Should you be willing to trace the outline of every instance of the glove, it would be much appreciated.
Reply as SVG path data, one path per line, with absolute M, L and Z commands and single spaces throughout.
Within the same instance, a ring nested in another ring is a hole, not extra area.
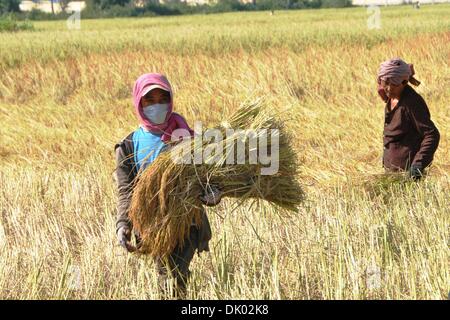
M 412 164 L 410 168 L 410 178 L 416 181 L 420 180 L 423 175 L 423 169 L 421 165 L 416 164 Z
M 136 247 L 134 247 L 131 243 L 131 229 L 127 226 L 123 226 L 119 228 L 117 232 L 117 237 L 120 244 L 123 247 L 129 252 L 133 252 L 136 251 Z
M 210 184 L 199 198 L 205 206 L 213 206 L 217 205 L 220 201 L 222 196 L 222 192 L 221 191 L 218 187 Z

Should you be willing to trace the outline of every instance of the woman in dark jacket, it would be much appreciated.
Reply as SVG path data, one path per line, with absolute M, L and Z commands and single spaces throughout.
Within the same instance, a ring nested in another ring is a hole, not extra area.
M 387 171 L 407 171 L 413 179 L 418 179 L 423 175 L 425 168 L 431 164 L 440 139 L 439 131 L 431 120 L 428 106 L 424 100 L 408 83 L 418 86 L 420 82 L 413 77 L 414 73 L 413 66 L 408 64 L 399 58 L 395 58 L 381 63 L 378 73 L 378 92 L 386 103 L 385 110 L 383 165 Z

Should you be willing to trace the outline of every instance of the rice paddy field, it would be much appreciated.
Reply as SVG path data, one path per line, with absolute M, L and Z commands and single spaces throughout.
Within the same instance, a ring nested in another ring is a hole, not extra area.
M 239 13 L 131 19 L 82 20 L 80 30 L 68 30 L 66 21 L 34 22 L 35 30 L 0 34 L 0 299 L 160 299 L 152 259 L 127 253 L 118 244 L 115 233 L 116 187 L 112 176 L 115 168 L 114 145 L 138 126 L 131 97 L 133 83 L 141 73 L 158 72 L 166 74 L 175 89 L 175 110 L 184 115 L 190 124 L 199 119 L 208 127 L 227 119 L 245 99 L 264 97 L 274 112 L 288 117 L 287 126 L 294 138 L 294 146 L 301 166 L 299 180 L 308 197 L 297 212 L 286 218 L 266 203 L 236 207 L 235 201 L 225 198 L 218 206 L 206 209 L 214 232 L 210 252 L 195 256 L 191 266 L 192 276 L 187 295 L 188 299 L 446 299 L 450 289 L 449 247 L 450 195 L 449 129 L 450 119 L 450 5 L 423 5 L 419 11 L 410 6 L 380 7 L 381 29 L 369 29 L 367 22 L 371 15 L 366 8 L 315 10 Z M 428 178 L 419 183 L 397 183 L 382 179 L 382 158 L 383 103 L 376 93 L 376 71 L 381 62 L 396 55 L 414 64 L 417 78 L 423 82 L 416 90 L 427 100 L 433 119 L 441 134 L 441 142 Z

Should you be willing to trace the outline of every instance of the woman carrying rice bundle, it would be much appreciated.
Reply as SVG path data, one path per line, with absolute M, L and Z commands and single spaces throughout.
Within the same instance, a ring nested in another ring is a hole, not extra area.
M 440 135 L 438 130 L 431 119 L 428 107 L 424 99 L 407 83 L 409 82 L 416 86 L 421 83 L 414 78 L 414 67 L 399 58 L 395 58 L 382 63 L 378 71 L 378 91 L 384 102 L 386 102 L 385 110 L 383 167 L 388 171 L 407 171 L 414 180 L 420 179 L 426 169 L 431 163 L 439 143 Z
M 136 114 L 140 123 L 139 128 L 132 132 L 119 143 L 115 145 L 116 159 L 116 173 L 118 192 L 118 212 L 116 224 L 116 231 L 119 242 L 129 253 L 137 250 L 131 243 L 131 232 L 135 233 L 136 243 L 139 248 L 140 236 L 133 227 L 129 217 L 130 205 L 133 191 L 141 174 L 161 153 L 169 149 L 169 144 L 172 140 L 172 132 L 178 129 L 184 129 L 188 136 L 194 134 L 183 117 L 173 111 L 173 93 L 169 82 L 166 77 L 160 74 L 153 73 L 140 76 L 135 83 L 133 90 L 133 100 Z M 178 297 L 184 295 L 189 274 L 189 265 L 195 252 L 209 251 L 208 243 L 211 238 L 211 231 L 206 212 L 202 211 L 202 222 L 199 227 L 193 222 L 187 239 L 182 245 L 178 245 L 167 259 L 155 259 L 159 277 L 161 289 L 166 290 L 169 276 L 174 278 L 175 293 Z M 218 189 L 211 190 L 199 197 L 203 204 L 210 206 L 216 205 L 220 201 L 221 193 Z

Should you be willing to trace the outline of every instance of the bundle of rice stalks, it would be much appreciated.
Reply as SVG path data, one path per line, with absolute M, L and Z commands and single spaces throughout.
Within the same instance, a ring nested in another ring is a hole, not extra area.
M 417 184 L 409 176 L 408 172 L 387 172 L 382 174 L 378 174 L 362 177 L 360 178 L 359 182 L 355 187 L 361 187 L 367 194 L 373 198 L 381 198 L 385 204 L 393 197 L 395 199 L 395 193 L 405 189 L 409 186 L 413 186 Z
M 139 251 L 157 257 L 163 257 L 169 255 L 178 243 L 182 243 L 187 236 L 193 221 L 199 226 L 201 222 L 202 205 L 198 197 L 211 186 L 217 186 L 223 191 L 223 197 L 231 197 L 238 198 L 240 202 L 250 199 L 267 201 L 277 207 L 277 211 L 281 213 L 295 212 L 305 196 L 297 180 L 299 167 L 296 154 L 291 147 L 291 137 L 287 134 L 283 123 L 271 116 L 261 100 L 241 106 L 227 123 L 223 123 L 216 128 L 215 135 L 222 135 L 223 139 L 203 140 L 201 135 L 173 146 L 169 152 L 162 153 L 141 175 L 134 189 L 130 212 L 130 218 L 134 226 L 141 236 L 142 242 Z M 271 172 L 267 161 L 255 161 L 255 155 L 260 155 L 258 149 L 268 152 L 265 160 L 271 159 Z M 196 156 L 203 156 L 201 163 L 195 162 Z M 245 150 L 244 156 L 239 151 Z M 264 141 L 268 146 L 264 149 Z

